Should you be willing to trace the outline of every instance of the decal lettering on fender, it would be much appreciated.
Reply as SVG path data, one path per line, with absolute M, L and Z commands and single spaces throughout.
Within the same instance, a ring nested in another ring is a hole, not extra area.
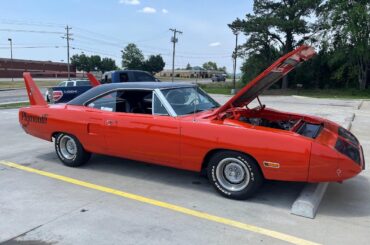
M 22 121 L 29 122 L 27 123 L 33 122 L 31 123 L 47 124 L 48 115 L 46 114 L 44 114 L 40 116 L 32 115 L 28 114 L 25 112 L 21 112 L 21 117 Z

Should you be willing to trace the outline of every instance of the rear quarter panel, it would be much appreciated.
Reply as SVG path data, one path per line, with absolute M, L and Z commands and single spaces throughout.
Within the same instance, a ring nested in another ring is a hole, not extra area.
M 19 121 L 25 132 L 32 135 L 45 140 L 51 141 L 54 133 L 63 132 L 76 136 L 83 145 L 86 150 L 97 153 L 106 153 L 106 148 L 100 146 L 105 146 L 104 142 L 101 142 L 101 138 L 97 138 L 89 137 L 87 129 L 88 122 L 90 115 L 85 111 L 84 107 L 67 105 L 63 104 L 59 104 L 57 105 L 50 105 L 46 107 L 36 106 L 21 108 L 19 111 Z M 43 122 L 41 118 L 45 118 Z

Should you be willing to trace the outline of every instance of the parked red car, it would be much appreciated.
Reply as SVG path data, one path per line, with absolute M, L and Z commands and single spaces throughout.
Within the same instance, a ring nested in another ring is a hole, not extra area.
M 48 105 L 29 74 L 24 74 L 31 106 L 19 109 L 19 121 L 23 129 L 29 134 L 50 141 L 54 139 L 56 152 L 60 160 L 67 166 L 77 167 L 89 160 L 91 153 L 103 154 L 195 171 L 207 170 L 210 181 L 219 193 L 230 198 L 243 199 L 252 195 L 260 186 L 264 179 L 275 180 L 311 182 L 342 181 L 360 173 L 365 166 L 362 148 L 355 136 L 335 123 L 319 117 L 276 111 L 267 107 L 260 102 L 258 96 L 271 85 L 279 80 L 300 63 L 312 57 L 315 53 L 312 47 L 302 46 L 282 57 L 247 85 L 222 107 L 196 85 L 181 83 L 152 82 L 107 84 L 94 87 L 66 104 Z M 249 103 L 257 98 L 259 106 L 251 109 Z

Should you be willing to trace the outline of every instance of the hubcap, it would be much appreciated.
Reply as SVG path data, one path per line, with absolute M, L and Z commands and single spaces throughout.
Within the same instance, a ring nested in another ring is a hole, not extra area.
M 216 171 L 216 176 L 218 181 L 222 187 L 230 191 L 238 191 L 242 190 L 249 184 L 250 178 L 250 173 L 248 169 L 245 164 L 240 160 L 236 158 L 226 158 L 221 160 L 217 166 Z
M 72 137 L 65 135 L 60 140 L 60 151 L 63 157 L 70 160 L 71 159 L 72 159 L 76 156 L 77 152 L 77 146 L 75 141 Z
M 235 184 L 240 183 L 244 178 L 245 173 L 242 167 L 239 165 L 233 162 L 231 163 L 229 163 L 224 169 L 224 175 L 226 179 L 227 180 L 232 183 Z

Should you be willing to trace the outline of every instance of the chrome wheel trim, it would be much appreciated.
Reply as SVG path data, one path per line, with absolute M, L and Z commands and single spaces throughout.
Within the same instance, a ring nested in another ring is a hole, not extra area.
M 60 139 L 60 143 L 59 146 L 61 155 L 65 158 L 69 160 L 74 159 L 77 153 L 77 145 L 74 139 L 71 137 L 67 135 L 65 135 Z
M 240 191 L 247 187 L 250 181 L 250 174 L 249 170 L 245 164 L 240 160 L 236 158 L 225 158 L 220 161 L 216 168 L 216 177 L 220 185 L 224 188 L 229 191 Z

